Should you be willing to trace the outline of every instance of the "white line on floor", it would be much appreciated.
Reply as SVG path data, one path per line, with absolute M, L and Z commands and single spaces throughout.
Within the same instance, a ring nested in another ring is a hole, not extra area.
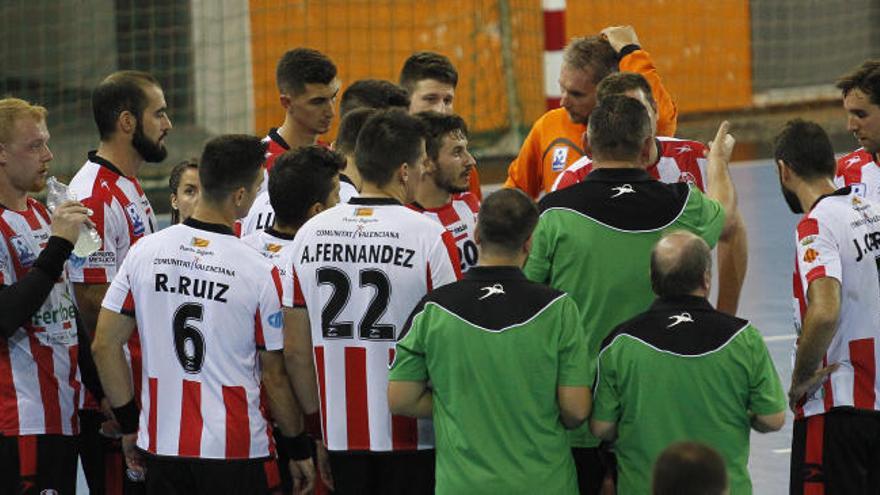
M 798 336 L 794 334 L 789 335 L 782 335 L 770 336 L 764 337 L 765 342 L 769 342 L 786 341 L 795 340 Z
M 782 449 L 773 449 L 772 452 L 776 454 L 790 454 L 791 452 L 791 448 L 784 448 Z

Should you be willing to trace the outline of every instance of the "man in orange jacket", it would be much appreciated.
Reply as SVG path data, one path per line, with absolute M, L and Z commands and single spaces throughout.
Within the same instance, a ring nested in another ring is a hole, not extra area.
M 657 136 L 674 136 L 678 111 L 671 97 L 664 87 L 648 53 L 641 49 L 634 29 L 630 26 L 615 26 L 604 29 L 599 36 L 573 39 L 565 49 L 559 81 L 562 91 L 561 108 L 548 111 L 535 122 L 517 157 L 510 165 L 505 186 L 518 188 L 535 199 L 550 190 L 557 176 L 569 166 L 587 153 L 584 136 L 589 117 L 596 105 L 596 87 L 605 76 L 617 71 L 637 72 L 648 80 L 656 100 L 658 112 Z

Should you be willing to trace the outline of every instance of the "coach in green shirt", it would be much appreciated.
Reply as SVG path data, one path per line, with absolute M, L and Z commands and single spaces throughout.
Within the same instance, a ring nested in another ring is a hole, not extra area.
M 580 327 L 586 337 L 589 357 L 594 365 L 603 338 L 618 324 L 648 308 L 653 298 L 649 278 L 648 258 L 652 248 L 665 231 L 683 229 L 696 233 L 713 246 L 721 236 L 734 231 L 736 197 L 727 166 L 734 140 L 727 132 L 727 123 L 722 124 L 711 149 L 707 171 L 708 195 L 685 183 L 666 184 L 654 179 L 646 172 L 651 146 L 655 146 L 649 116 L 643 104 L 622 94 L 604 97 L 589 119 L 588 131 L 595 168 L 583 182 L 550 194 L 540 201 L 541 216 L 533 236 L 532 249 L 524 271 L 530 280 L 547 284 L 570 295 L 578 305 L 582 319 Z M 597 449 L 599 442 L 584 426 L 571 434 L 581 493 L 593 494 L 598 492 L 605 474 Z
M 777 431 L 783 427 L 787 400 L 761 334 L 749 322 L 714 310 L 707 300 L 711 278 L 711 254 L 707 243 L 691 233 L 680 231 L 664 236 L 651 255 L 651 282 L 658 297 L 647 311 L 620 325 L 604 340 L 599 356 L 594 408 L 590 429 L 600 438 L 614 441 L 618 462 L 618 493 L 622 495 L 650 493 L 651 467 L 657 456 L 671 443 L 685 440 L 705 443 L 720 452 L 728 469 L 730 494 L 751 494 L 751 484 L 747 469 L 750 427 L 760 432 Z
M 436 442 L 436 493 L 441 494 L 577 494 L 576 474 L 565 430 L 582 424 L 589 413 L 592 381 L 584 337 L 576 304 L 564 293 L 527 280 L 520 269 L 527 256 L 538 214 L 535 204 L 518 190 L 506 189 L 494 193 L 484 200 L 474 236 L 479 248 L 479 265 L 468 271 L 464 280 L 434 290 L 417 306 L 398 346 L 389 377 L 388 399 L 392 413 L 434 419 Z

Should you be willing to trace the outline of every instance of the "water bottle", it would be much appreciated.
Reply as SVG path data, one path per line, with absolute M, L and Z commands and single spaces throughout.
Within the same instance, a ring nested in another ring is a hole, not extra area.
M 100 248 L 102 241 L 98 233 L 93 227 L 84 224 L 80 226 L 80 232 L 73 249 L 73 254 L 80 258 L 85 258 L 95 252 Z M 64 202 L 78 199 L 69 190 L 68 186 L 62 183 L 53 176 L 47 180 L 48 193 L 47 198 L 47 205 L 50 211 L 54 212 L 56 207 Z

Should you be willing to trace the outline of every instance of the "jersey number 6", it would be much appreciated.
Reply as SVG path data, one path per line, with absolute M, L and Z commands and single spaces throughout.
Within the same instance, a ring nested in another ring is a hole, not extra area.
M 173 332 L 176 355 L 185 372 L 193 374 L 201 372 L 205 354 L 205 346 L 204 337 L 198 329 L 190 324 L 190 320 L 202 321 L 204 309 L 202 305 L 197 303 L 187 303 L 178 307 L 173 316 Z

